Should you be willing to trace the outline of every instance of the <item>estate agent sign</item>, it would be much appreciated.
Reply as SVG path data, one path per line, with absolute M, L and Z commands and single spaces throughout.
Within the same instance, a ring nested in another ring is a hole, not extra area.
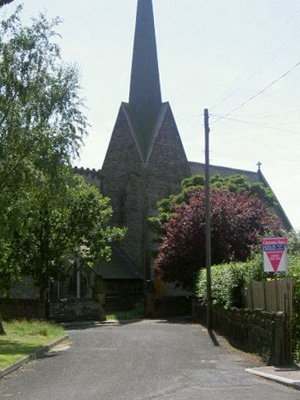
M 274 273 L 287 271 L 288 267 L 287 258 L 287 238 L 262 238 L 262 245 L 264 261 L 264 272 L 270 272 Z

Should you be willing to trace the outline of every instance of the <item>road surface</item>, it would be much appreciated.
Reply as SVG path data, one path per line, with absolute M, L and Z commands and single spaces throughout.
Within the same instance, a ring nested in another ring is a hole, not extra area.
M 281 385 L 261 379 L 245 372 L 245 368 L 254 366 L 252 357 L 232 350 L 226 346 L 216 346 L 203 327 L 182 320 L 172 321 L 161 321 L 145 320 L 119 326 L 77 327 L 68 331 L 71 342 L 70 346 L 51 352 L 42 359 L 28 364 L 18 371 L 0 380 L 0 399 L 21 400 L 169 400 L 234 400 L 238 399 L 265 400 L 300 400 L 300 392 Z

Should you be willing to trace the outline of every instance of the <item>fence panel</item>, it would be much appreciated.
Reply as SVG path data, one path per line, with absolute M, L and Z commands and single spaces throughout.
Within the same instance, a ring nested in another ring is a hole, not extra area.
M 253 305 L 253 309 L 265 309 L 265 299 L 264 286 L 264 282 L 252 282 L 251 285 L 252 293 Z
M 242 290 L 245 307 L 251 309 L 262 309 L 271 312 L 276 312 L 281 311 L 285 312 L 290 316 L 292 312 L 292 282 L 290 278 L 286 278 L 281 280 L 268 281 L 254 282 L 248 283 L 244 285 Z
M 279 295 L 278 290 L 278 281 L 265 281 L 264 284 L 266 303 L 266 305 L 265 310 L 271 312 L 283 311 L 284 309 L 280 307 Z

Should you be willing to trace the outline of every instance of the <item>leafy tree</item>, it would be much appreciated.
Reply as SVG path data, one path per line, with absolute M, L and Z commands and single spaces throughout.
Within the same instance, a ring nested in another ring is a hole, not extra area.
M 205 186 L 205 179 L 203 175 L 195 175 L 195 176 L 184 179 L 181 184 L 181 190 L 179 194 L 175 195 L 171 195 L 167 198 L 165 198 L 158 202 L 158 216 L 149 218 L 150 226 L 152 230 L 160 235 L 164 235 L 164 224 L 169 221 L 172 217 L 176 215 L 176 207 L 181 204 L 188 202 L 192 192 Z M 226 177 L 222 177 L 218 174 L 211 177 L 211 187 L 222 190 L 223 189 L 227 190 L 232 193 L 246 192 L 250 196 L 258 196 L 263 201 L 270 206 L 273 206 L 275 201 L 275 197 L 270 188 L 265 187 L 262 183 L 257 182 L 253 183 L 249 182 L 246 176 L 238 174 Z
M 108 261 L 111 254 L 111 244 L 124 236 L 124 229 L 108 226 L 113 210 L 109 204 L 109 199 L 101 195 L 98 189 L 87 184 L 81 176 L 73 176 L 70 168 L 60 172 L 64 175 L 58 183 L 60 187 L 54 190 L 46 184 L 31 193 L 27 207 L 28 216 L 23 222 L 23 229 L 18 231 L 12 226 L 14 233 L 10 242 L 6 240 L 6 252 L 1 253 L 9 255 L 2 265 L 6 270 L 0 269 L 3 284 L 7 285 L 6 289 L 9 290 L 12 280 L 26 276 L 31 276 L 36 284 L 40 289 L 40 299 L 44 298 L 50 280 L 64 280 L 70 268 L 74 268 L 76 259 L 79 257 L 83 266 L 92 266 L 95 262 Z
M 251 196 L 244 190 L 233 193 L 225 189 L 219 189 L 214 187 L 211 194 L 211 222 L 212 244 L 212 263 L 217 264 L 233 260 L 246 261 L 250 255 L 251 248 L 259 243 L 259 237 L 266 232 L 274 231 L 278 234 L 280 227 L 278 218 L 268 213 L 266 204 L 256 196 Z M 188 288 L 193 288 L 198 270 L 205 267 L 205 190 L 201 188 L 188 193 L 188 200 L 175 208 L 174 214 L 164 226 L 165 232 L 156 261 L 156 268 L 164 281 L 169 282 L 175 282 L 179 285 Z
M 37 18 L 33 18 L 30 26 L 22 26 L 20 18 L 21 6 L 13 15 L 0 23 L 0 202 L 1 206 L 0 221 L 0 268 L 1 284 L 8 292 L 12 283 L 26 275 L 31 275 L 40 289 L 43 298 L 49 279 L 63 279 L 66 270 L 70 265 L 66 262 L 68 254 L 81 258 L 87 266 L 96 261 L 107 260 L 110 256 L 110 244 L 124 235 L 124 230 L 108 226 L 112 210 L 108 199 L 103 197 L 98 191 L 85 183 L 82 178 L 72 176 L 71 160 L 77 153 L 86 133 L 87 122 L 83 112 L 84 105 L 80 95 L 78 72 L 74 66 L 65 64 L 61 58 L 59 47 L 56 42 L 57 36 L 56 29 L 60 21 L 56 19 L 49 21 L 41 13 Z
M 20 17 L 21 7 L 7 20 L 1 22 L 0 29 L 0 157 L 0 196 L 6 196 L 7 192 L 16 190 L 27 184 L 28 178 L 31 182 L 38 163 L 42 164 L 49 151 L 55 152 L 58 159 L 66 164 L 70 164 L 70 157 L 76 154 L 86 133 L 87 122 L 83 112 L 83 102 L 79 95 L 79 85 L 77 69 L 73 66 L 64 64 L 61 59 L 60 50 L 55 41 L 57 37 L 55 30 L 60 21 L 56 19 L 49 22 L 43 14 L 33 20 L 31 26 L 25 27 L 21 25 Z
M 299 231 L 291 230 L 291 231 L 287 233 L 288 241 L 288 251 L 289 255 L 299 255 L 300 253 L 300 233 Z
M 55 30 L 60 21 L 56 19 L 49 21 L 42 14 L 33 19 L 30 26 L 23 27 L 20 18 L 22 8 L 18 7 L 13 15 L 0 23 L 0 199 L 2 211 L 0 215 L 1 232 L 0 237 L 0 245 L 2 249 L 0 261 L 10 273 L 5 275 L 13 277 L 14 272 L 19 273 L 20 267 L 15 259 L 15 252 L 10 249 L 13 242 L 17 247 L 21 237 L 30 236 L 25 220 L 33 220 L 43 198 L 45 211 L 47 207 L 47 202 L 50 196 L 51 200 L 59 198 L 60 188 L 64 187 L 63 171 L 71 165 L 71 156 L 76 155 L 86 133 L 87 122 L 83 112 L 83 102 L 79 95 L 78 71 L 74 66 L 64 64 L 61 58 L 59 47 L 55 41 L 57 37 Z

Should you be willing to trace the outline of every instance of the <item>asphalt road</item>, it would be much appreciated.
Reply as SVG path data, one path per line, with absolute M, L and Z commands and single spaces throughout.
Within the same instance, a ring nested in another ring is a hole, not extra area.
M 164 321 L 142 321 L 119 326 L 108 326 L 69 330 L 71 347 L 52 352 L 43 358 L 27 365 L 20 370 L 0 380 L 0 399 L 21 400 L 155 400 L 233 400 L 237 399 L 266 400 L 300 400 L 300 392 L 275 383 L 269 382 L 245 372 L 245 368 L 253 367 L 253 359 L 238 352 L 232 352 L 222 345 L 216 347 L 207 333 L 201 326 L 178 321 L 173 323 Z

